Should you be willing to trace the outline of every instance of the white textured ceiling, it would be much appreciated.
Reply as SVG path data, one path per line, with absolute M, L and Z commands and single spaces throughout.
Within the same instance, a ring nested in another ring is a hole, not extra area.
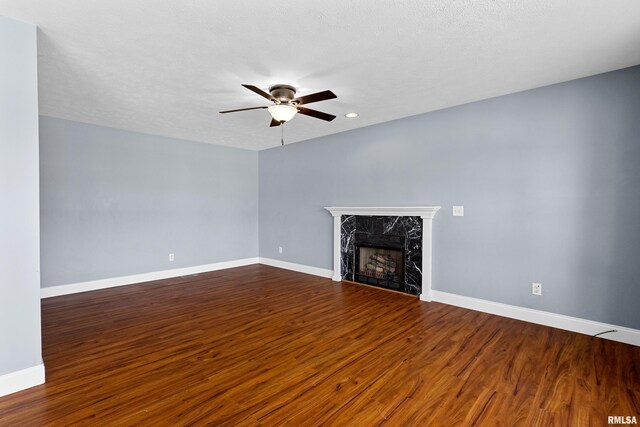
M 268 127 L 270 117 L 265 109 L 220 116 L 218 110 L 265 105 L 269 102 L 240 86 L 243 82 L 265 88 L 275 83 L 293 84 L 302 95 L 331 88 L 339 98 L 308 106 L 339 116 L 330 123 L 302 116 L 295 117 L 284 129 L 287 142 L 299 141 L 482 99 L 640 64 L 640 0 L 511 0 L 363 1 L 328 0 L 317 2 L 294 0 L 261 1 L 149 0 L 0 0 L 0 14 L 39 25 L 39 78 L 40 114 L 136 131 L 250 149 L 265 149 L 279 144 L 280 129 Z M 343 117 L 350 110 L 361 114 L 356 120 Z

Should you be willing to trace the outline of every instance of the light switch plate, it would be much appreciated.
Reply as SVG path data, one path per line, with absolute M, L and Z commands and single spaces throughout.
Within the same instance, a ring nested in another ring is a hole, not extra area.
M 458 216 L 460 217 L 464 216 L 464 206 L 453 206 L 453 216 Z

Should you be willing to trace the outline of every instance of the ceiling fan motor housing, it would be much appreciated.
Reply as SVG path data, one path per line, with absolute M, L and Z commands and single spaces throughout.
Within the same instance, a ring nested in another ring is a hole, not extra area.
M 296 90 L 293 86 L 281 84 L 277 84 L 279 85 L 274 85 L 269 88 L 269 91 L 272 96 L 282 102 L 287 102 L 291 100 L 295 97 Z

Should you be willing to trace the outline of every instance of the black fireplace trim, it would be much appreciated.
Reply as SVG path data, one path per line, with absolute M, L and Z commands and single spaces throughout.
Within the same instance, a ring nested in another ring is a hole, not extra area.
M 390 248 L 391 249 L 401 250 L 405 253 L 407 248 L 406 241 L 406 237 L 401 235 L 383 234 L 376 234 L 365 232 L 360 232 L 356 231 L 354 234 L 354 245 L 365 245 L 382 249 Z
M 342 215 L 341 220 L 341 276 L 346 280 L 358 281 L 355 276 L 355 261 L 354 254 L 356 233 L 361 233 L 373 235 L 398 236 L 405 236 L 405 280 L 403 292 L 413 295 L 420 295 L 422 291 L 422 245 L 423 219 L 419 216 L 376 216 Z

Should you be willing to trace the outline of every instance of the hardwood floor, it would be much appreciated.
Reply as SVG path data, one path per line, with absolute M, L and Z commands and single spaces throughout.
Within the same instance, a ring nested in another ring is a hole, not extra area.
M 43 348 L 48 383 L 0 399 L 0 426 L 77 425 L 352 425 L 356 426 L 379 425 L 607 425 L 607 415 L 640 416 L 640 348 L 614 342 L 440 304 L 420 302 L 417 298 L 348 283 L 337 284 L 329 280 L 261 265 L 256 265 L 198 275 L 42 300 Z

